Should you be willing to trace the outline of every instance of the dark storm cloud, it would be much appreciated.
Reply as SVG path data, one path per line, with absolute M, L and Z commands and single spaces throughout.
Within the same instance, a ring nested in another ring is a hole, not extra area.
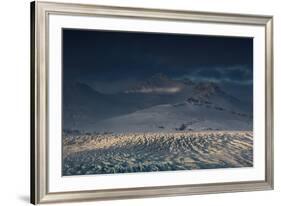
M 226 77 L 235 81 L 252 81 L 253 75 L 252 71 L 246 66 L 234 66 L 236 67 L 231 67 L 225 70 L 223 70 L 223 74 L 224 73 Z
M 137 82 L 142 81 L 158 73 L 162 73 L 173 79 L 189 78 L 196 80 L 210 80 L 220 82 L 224 81 L 235 84 L 251 84 L 253 72 L 253 42 L 251 38 L 224 37 L 162 34 L 150 33 L 118 32 L 86 30 L 70 30 L 68 29 L 63 31 L 63 56 L 64 82 L 85 82 L 94 88 L 108 92 L 115 92 L 123 89 Z
M 192 80 L 197 80 L 199 81 L 204 80 L 208 81 L 206 80 L 217 82 L 228 82 L 238 84 L 252 84 L 253 75 L 252 71 L 248 68 L 250 66 L 242 65 L 236 65 L 238 66 L 234 66 L 226 67 L 228 66 L 223 67 L 205 68 L 198 68 L 194 71 L 190 73 L 181 76 L 174 79 L 179 79 L 188 78 Z

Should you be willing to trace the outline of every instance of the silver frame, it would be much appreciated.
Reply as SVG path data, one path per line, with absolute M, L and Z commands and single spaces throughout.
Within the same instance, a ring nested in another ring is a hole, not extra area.
M 45 2 L 32 2 L 31 5 L 31 203 L 35 204 L 57 202 L 118 199 L 169 196 L 217 193 L 265 190 L 273 189 L 273 16 L 268 16 L 246 15 L 218 13 L 183 11 L 165 10 L 138 8 L 118 7 L 101 6 L 93 5 Z M 47 157 L 48 139 L 47 123 L 48 117 L 47 93 L 48 83 L 47 75 L 48 71 L 48 18 L 50 14 L 69 15 L 77 15 L 122 17 L 179 21 L 193 21 L 197 22 L 248 25 L 257 25 L 265 28 L 265 106 L 266 116 L 265 147 L 266 154 L 265 161 L 265 181 L 231 182 L 208 184 L 185 185 L 116 189 L 67 192 L 59 192 L 53 193 L 48 191 L 48 161 Z

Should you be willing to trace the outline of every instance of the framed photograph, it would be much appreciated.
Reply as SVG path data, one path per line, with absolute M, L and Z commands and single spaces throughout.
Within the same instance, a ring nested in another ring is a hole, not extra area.
M 32 204 L 56 202 L 117 199 L 248 191 L 273 189 L 273 16 L 266 16 L 132 8 L 45 2 L 32 2 L 31 7 L 31 169 L 31 200 Z

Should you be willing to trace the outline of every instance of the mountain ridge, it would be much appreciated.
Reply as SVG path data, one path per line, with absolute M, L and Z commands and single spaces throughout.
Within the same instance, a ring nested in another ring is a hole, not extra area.
M 171 79 L 162 74 L 157 74 L 137 85 L 122 92 L 114 94 L 104 94 L 95 90 L 88 85 L 80 82 L 76 83 L 73 87 L 69 87 L 69 91 L 64 94 L 64 106 L 63 110 L 64 116 L 64 123 L 63 127 L 66 129 L 94 130 L 105 126 L 98 126 L 103 122 L 110 121 L 115 118 L 124 117 L 124 124 L 128 124 L 127 116 L 133 122 L 144 117 L 143 114 L 139 115 L 140 111 L 149 111 L 154 114 L 153 109 L 160 107 L 164 105 L 168 105 L 171 113 L 176 112 L 175 107 L 180 107 L 180 105 L 185 105 L 187 111 L 196 109 L 198 114 L 194 115 L 197 122 L 203 110 L 208 114 L 216 116 L 216 114 L 213 110 L 217 112 L 226 111 L 225 118 L 236 120 L 237 114 L 244 115 L 247 120 L 238 119 L 244 123 L 248 121 L 252 114 L 251 109 L 245 104 L 237 98 L 232 96 L 224 91 L 219 85 L 213 82 L 194 82 L 188 79 L 180 80 Z M 118 127 L 122 128 L 122 122 L 119 118 L 119 123 L 115 123 Z M 152 125 L 154 120 L 156 123 L 160 119 L 152 119 L 151 122 L 147 122 Z M 219 128 L 223 129 L 228 125 L 222 124 Z M 160 118 L 169 119 L 169 116 L 164 115 Z M 249 127 L 244 125 L 240 127 L 248 129 Z M 167 90 L 172 88 L 178 88 L 178 90 Z M 186 116 L 187 122 L 189 118 L 194 118 Z M 160 112 L 164 114 L 166 112 L 161 110 Z M 234 115 L 231 118 L 228 113 Z M 178 118 L 175 116 L 173 122 Z M 133 127 L 131 128 L 137 128 L 137 125 Z M 217 129 L 214 125 L 213 129 Z M 209 118 L 204 118 L 208 121 Z

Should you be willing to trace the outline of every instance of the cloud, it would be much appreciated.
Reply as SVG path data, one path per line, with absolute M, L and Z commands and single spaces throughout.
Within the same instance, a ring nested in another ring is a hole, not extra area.
M 180 92 L 181 90 L 181 88 L 179 87 L 166 87 L 164 88 L 159 87 L 155 88 L 143 88 L 136 90 L 130 90 L 125 92 L 128 93 L 168 93 L 168 94 Z
M 194 81 L 203 81 L 222 82 L 226 82 L 238 84 L 252 84 L 253 80 L 253 74 L 252 70 L 249 66 L 243 65 L 238 65 L 234 66 L 230 66 L 226 67 L 222 66 L 216 67 L 202 67 L 197 69 L 193 69 L 192 73 L 187 73 L 183 75 L 174 78 L 177 79 L 182 79 L 187 78 Z

